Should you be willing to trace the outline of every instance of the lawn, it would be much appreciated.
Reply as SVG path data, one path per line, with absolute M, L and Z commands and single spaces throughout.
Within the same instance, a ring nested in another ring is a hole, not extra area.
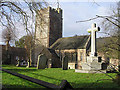
M 75 88 L 120 88 L 116 83 L 112 82 L 111 78 L 105 74 L 103 73 L 99 74 L 93 73 L 95 74 L 79 73 L 75 73 L 75 70 L 63 70 L 60 68 L 52 68 L 40 69 L 38 70 L 34 67 L 27 68 L 23 67 L 19 67 L 8 65 L 3 65 L 2 68 L 11 70 L 12 71 L 25 75 L 38 79 L 51 83 L 58 85 L 60 84 L 62 80 L 66 80 Z M 43 86 L 38 85 L 28 81 L 15 76 L 9 74 L 4 72 L 2 72 L 2 84 L 7 87 L 14 88 L 40 88 Z M 116 74 L 114 73 L 110 73 L 107 75 L 113 76 L 111 77 L 115 78 Z

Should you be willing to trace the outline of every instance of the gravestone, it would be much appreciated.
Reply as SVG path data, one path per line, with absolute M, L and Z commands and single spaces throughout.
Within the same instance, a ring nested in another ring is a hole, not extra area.
M 52 66 L 52 60 L 50 59 L 48 59 L 47 66 L 47 68 L 51 68 Z
M 38 55 L 38 56 L 37 69 L 45 69 L 46 67 L 47 62 L 47 58 L 45 54 L 42 54 Z
M 19 57 L 16 57 L 17 61 L 17 65 L 15 66 L 19 67 L 20 66 L 20 62 Z
M 30 59 L 27 60 L 27 64 L 26 68 L 29 68 L 30 66 Z
M 67 70 L 68 68 L 68 56 L 67 55 L 63 57 L 62 60 L 62 68 L 63 70 Z

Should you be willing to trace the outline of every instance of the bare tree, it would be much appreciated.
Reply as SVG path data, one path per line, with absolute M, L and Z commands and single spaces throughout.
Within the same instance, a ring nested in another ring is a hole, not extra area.
M 32 60 L 32 52 L 34 48 L 34 37 L 33 39 L 34 35 L 33 33 L 33 36 L 29 35 L 28 34 L 25 38 L 25 48 L 27 53 L 28 61 L 29 63 L 27 64 L 29 64 L 28 67 L 31 66 Z
M 117 50 L 119 55 L 120 51 L 120 47 L 119 49 L 120 45 L 119 41 L 120 35 L 120 2 L 118 2 L 116 7 L 112 7 L 110 11 L 110 15 L 106 16 L 96 15 L 96 17 L 91 18 L 87 20 L 79 21 L 78 21 L 75 23 L 82 22 L 87 22 L 92 20 L 99 19 L 99 18 L 103 19 L 103 20 L 101 24 L 103 29 L 104 27 L 104 32 L 100 32 L 106 34 L 110 36 L 114 37 L 114 40 L 112 37 L 110 41 L 111 43 L 108 45 L 104 45 L 110 49 Z M 116 44 L 116 48 L 115 46 Z
M 30 28 L 29 22 L 28 20 L 32 19 L 33 22 L 35 20 L 35 16 L 37 12 L 38 14 L 38 10 L 46 6 L 47 6 L 47 2 L 46 2 L 43 0 L 42 1 L 44 2 L 35 2 L 35 0 L 19 0 L 15 2 L 10 1 L 0 0 L 0 22 L 3 26 L 7 27 L 5 26 L 9 25 L 14 28 L 16 28 L 16 22 L 21 22 L 24 26 L 25 29 L 27 33 L 31 33 Z M 34 22 L 33 23 L 34 25 Z
M 116 7 L 112 7 L 110 11 L 110 14 L 107 16 L 95 15 L 97 16 L 86 20 L 80 21 L 76 21 L 76 23 L 83 22 L 87 22 L 92 20 L 99 19 L 99 18 L 103 19 L 102 23 L 101 24 L 104 29 L 104 32 L 101 32 L 110 36 L 109 41 L 110 43 L 108 44 L 104 43 L 103 47 L 107 48 L 106 51 L 103 52 L 106 52 L 110 50 L 109 54 L 112 56 L 111 53 L 112 55 L 113 51 L 117 51 L 118 52 L 116 56 L 118 56 L 117 60 L 118 59 L 120 60 L 120 55 L 119 57 L 120 53 L 120 42 L 119 44 L 120 36 L 120 2 L 118 2 Z M 119 85 L 120 83 L 120 73 L 119 75 L 120 71 L 120 61 L 119 62 L 119 66 L 112 65 L 113 68 L 116 69 L 117 74 L 116 77 L 117 78 L 110 77 L 112 78 L 111 80 L 118 83 Z M 117 66 L 117 70 L 116 68 Z M 108 75 L 107 73 L 106 75 Z
M 13 2 L 9 0 L 5 1 L 6 0 L 0 0 L 0 24 L 4 27 L 2 28 L 6 28 L 8 25 L 15 30 L 17 29 L 16 25 L 16 21 L 17 22 L 21 23 L 24 27 L 24 31 L 25 30 L 27 35 L 26 39 L 25 43 L 26 41 L 27 52 L 30 52 L 27 54 L 29 54 L 28 56 L 31 61 L 31 53 L 33 49 L 33 43 L 35 39 L 35 37 L 33 35 L 34 32 L 36 32 L 35 29 L 36 31 L 35 26 L 35 18 L 36 14 L 40 17 L 38 18 L 42 18 L 40 13 L 38 13 L 40 9 L 41 9 L 48 6 L 48 4 L 45 0 L 41 0 L 41 2 L 37 2 L 36 0 L 19 0 L 15 2 Z M 7 40 L 8 42 L 9 44 L 9 40 Z M 21 33 L 20 30 L 19 32 Z
M 16 36 L 15 34 L 15 30 L 13 30 L 9 25 L 7 28 L 2 31 L 2 37 L 6 44 L 6 50 L 8 50 L 10 42 L 13 42 L 11 41 L 15 40 Z
M 9 55 L 10 47 L 9 49 L 10 45 L 10 42 L 14 41 L 16 36 L 15 33 L 15 31 L 13 30 L 14 29 L 9 26 L 5 28 L 2 32 L 2 37 L 6 44 L 6 58 L 4 62 L 7 64 L 10 64 L 10 53 Z
M 120 37 L 120 2 L 118 2 L 117 5 L 110 8 L 110 13 L 109 11 L 110 15 L 108 16 L 101 16 L 97 15 L 98 18 L 103 18 L 102 25 L 103 29 L 104 27 L 104 31 L 107 35 L 111 36 L 109 43 L 110 41 L 110 43 L 106 45 L 106 43 L 104 46 L 109 49 L 106 50 L 113 51 L 119 52 L 115 54 L 118 54 L 115 56 L 118 56 L 117 59 L 120 59 L 119 57 L 120 51 L 120 45 L 119 41 Z M 109 51 L 108 55 L 110 53 Z
M 92 20 L 99 19 L 99 18 L 103 19 L 102 24 L 101 22 L 103 29 L 104 27 L 105 32 L 104 33 L 112 36 L 112 35 L 116 36 L 114 35 L 118 35 L 118 32 L 120 28 L 120 2 L 118 2 L 116 7 L 112 7 L 110 11 L 110 15 L 106 16 L 96 15 L 97 16 L 86 20 L 80 21 L 76 21 L 76 23 L 83 22 L 87 22 Z

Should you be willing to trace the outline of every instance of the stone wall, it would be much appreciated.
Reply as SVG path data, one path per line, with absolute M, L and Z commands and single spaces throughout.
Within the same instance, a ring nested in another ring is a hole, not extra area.
M 35 35 L 35 39 L 36 37 L 35 42 L 35 48 L 34 50 L 32 60 L 33 58 L 33 63 L 36 64 L 37 57 L 41 51 L 42 48 L 40 47 L 44 47 L 48 48 L 58 39 L 62 37 L 62 12 L 61 8 L 59 14 L 58 11 L 50 7 L 49 7 L 47 8 L 46 8 L 39 10 L 39 14 L 36 15 L 36 19 L 35 30 L 36 30 Z
M 8 51 L 6 51 L 6 46 L 4 45 L 0 45 L 0 49 L 1 47 L 2 49 L 0 52 L 0 53 L 2 57 L 1 56 L 2 60 L 1 58 L 2 62 L 2 64 L 6 64 L 7 63 L 16 65 L 17 63 L 16 56 L 18 56 L 21 62 L 22 59 L 27 61 L 26 58 L 27 58 L 26 51 L 24 48 L 11 47 L 10 46 Z M 10 59 L 8 62 L 7 57 L 7 52 L 9 55 Z M 2 52 L 1 53 L 1 51 L 2 51 Z
M 110 62 L 110 64 L 117 66 L 120 65 L 120 60 L 118 59 L 112 59 L 111 57 Z
M 49 13 L 49 9 L 51 8 L 44 8 L 46 9 L 42 9 L 37 13 L 40 13 L 36 15 L 36 19 L 35 30 L 36 28 L 35 37 L 36 37 L 35 44 L 37 45 L 41 44 L 45 46 L 45 47 L 49 47 L 48 41 L 50 40 L 48 40 L 49 36 L 48 38 L 49 32 L 49 20 L 50 22 Z
M 33 62 L 32 62 L 35 67 L 37 64 L 38 56 L 44 49 L 46 52 L 46 47 L 42 46 L 44 45 L 36 44 L 33 50 L 32 54 L 32 58 Z
M 62 59 L 66 54 L 68 57 L 68 70 L 70 68 L 71 69 L 75 68 L 75 65 L 77 61 L 77 52 L 76 51 L 78 50 L 74 49 L 68 49 L 70 50 L 65 49 L 67 50 L 55 50 L 57 54 L 60 58 L 60 61 L 62 61 Z
M 51 46 L 57 39 L 62 38 L 62 12 L 61 8 L 58 14 L 58 11 L 55 9 L 50 8 L 49 14 L 50 24 L 49 37 L 49 46 Z
M 7 58 L 6 52 L 5 48 L 6 50 L 6 46 L 4 45 L 0 45 L 1 49 L 1 59 L 3 64 Z
M 48 66 L 46 67 L 51 68 L 61 68 L 62 66 L 62 62 L 61 62 L 59 57 L 57 55 L 54 50 L 46 48 L 47 47 L 44 47 L 37 56 L 38 59 L 38 55 L 43 54 L 45 54 L 47 58 L 48 62 L 47 60 L 47 64 Z M 37 63 L 37 58 L 36 61 Z
M 81 61 L 84 62 L 85 62 L 87 57 L 86 56 L 86 49 L 77 49 L 77 69 L 81 69 L 82 68 L 81 65 Z
M 68 59 L 68 63 L 76 63 L 77 59 L 77 50 L 75 49 L 71 49 L 67 50 L 68 49 L 64 50 L 55 50 L 57 54 L 60 58 L 61 62 L 62 60 L 62 58 L 66 55 L 67 55 L 69 60 Z
M 36 38 L 35 44 L 41 44 L 45 46 L 45 47 L 49 47 L 58 39 L 62 37 L 62 12 L 61 8 L 59 14 L 58 11 L 54 9 L 53 9 L 50 7 L 47 8 L 42 9 L 38 12 L 40 13 L 36 15 L 36 22 L 35 26 L 36 32 L 35 34 Z
M 75 69 L 75 64 L 77 63 L 68 63 L 68 69 Z
M 73 68 L 76 69 L 74 68 L 81 69 L 81 61 L 85 62 L 87 57 L 86 50 L 87 49 L 72 49 L 66 50 L 68 49 L 64 50 L 56 50 L 56 52 L 61 59 L 62 59 L 62 56 L 63 58 L 65 54 L 68 55 L 68 68 L 73 69 Z
M 17 63 L 16 57 L 18 56 L 21 63 L 23 59 L 24 60 L 27 62 L 28 57 L 27 59 L 27 53 L 25 48 L 11 47 L 10 50 L 11 60 L 11 64 L 12 64 L 16 65 Z
M 110 58 L 105 56 L 105 54 L 100 52 L 97 52 L 98 57 L 101 57 L 102 62 L 105 63 L 109 63 L 110 62 Z

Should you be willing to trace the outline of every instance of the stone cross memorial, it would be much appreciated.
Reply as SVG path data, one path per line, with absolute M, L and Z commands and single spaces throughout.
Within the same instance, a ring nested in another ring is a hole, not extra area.
M 97 28 L 95 23 L 93 23 L 91 27 L 92 28 L 87 30 L 90 34 L 91 32 L 91 56 L 97 56 L 96 43 L 96 32 L 101 30 L 100 29 L 98 26 Z
M 99 62 L 99 59 L 97 55 L 96 41 L 96 32 L 101 30 L 100 29 L 98 26 L 97 28 L 95 23 L 93 24 L 92 25 L 91 29 L 86 30 L 90 33 L 91 33 L 91 53 L 89 57 L 88 55 L 86 61 L 83 61 L 81 62 L 82 70 L 76 69 L 75 72 L 86 73 L 97 73 L 95 72 L 100 73 L 102 73 L 98 71 L 102 69 L 102 62 Z M 104 72 L 106 72 L 105 70 Z

